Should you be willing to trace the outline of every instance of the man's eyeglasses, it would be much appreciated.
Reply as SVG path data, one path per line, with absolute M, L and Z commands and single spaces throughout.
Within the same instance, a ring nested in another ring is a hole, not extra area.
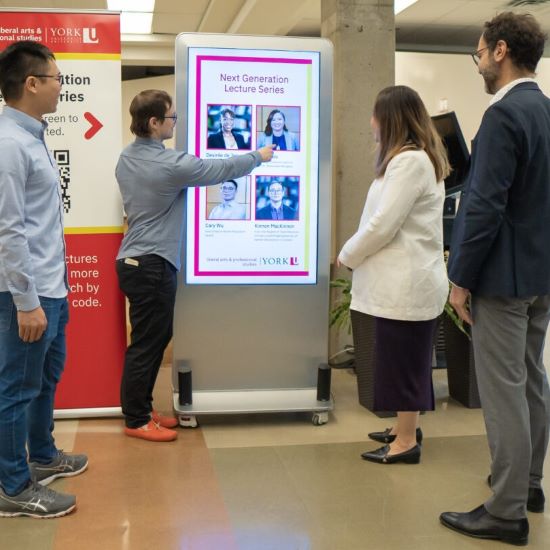
M 473 60 L 477 67 L 478 64 L 479 66 L 480 58 L 480 54 L 484 51 L 488 49 L 488 47 L 483 47 L 485 48 L 480 49 L 475 52 L 471 54 Z
M 31 76 L 38 78 L 52 78 L 61 83 L 63 82 L 63 74 L 59 73 L 55 75 L 39 74 L 32 74 L 27 76 Z M 26 81 L 26 78 L 29 78 L 27 77 L 23 80 Z
M 222 186 L 221 189 L 223 191 L 232 191 L 236 189 L 235 187 L 231 186 Z
M 171 116 L 166 116 L 163 118 L 168 119 L 172 119 L 174 123 L 176 123 L 178 116 L 177 118 L 177 114 L 175 114 Z

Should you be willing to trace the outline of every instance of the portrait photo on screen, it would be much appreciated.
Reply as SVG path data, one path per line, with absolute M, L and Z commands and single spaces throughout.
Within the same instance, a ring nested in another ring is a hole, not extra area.
M 300 151 L 300 107 L 292 106 L 257 106 L 256 111 L 256 130 L 257 148 L 272 144 L 276 145 L 275 150 L 280 151 Z
M 299 182 L 300 178 L 297 176 L 256 176 L 256 185 L 255 220 L 299 220 Z
M 218 185 L 207 187 L 207 199 L 206 218 L 210 220 L 250 220 L 250 176 L 246 176 L 239 178 L 225 181 Z
M 207 149 L 246 150 L 251 150 L 251 125 L 252 105 L 227 105 L 209 104 L 207 108 Z

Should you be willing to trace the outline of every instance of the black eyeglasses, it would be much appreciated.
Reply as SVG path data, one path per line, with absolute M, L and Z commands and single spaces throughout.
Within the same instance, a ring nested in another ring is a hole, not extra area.
M 58 82 L 62 83 L 63 79 L 63 74 L 59 73 L 55 75 L 39 74 L 34 74 L 28 75 L 25 79 L 25 82 L 28 77 L 28 76 L 32 76 L 38 78 L 52 78 L 56 80 Z
M 473 60 L 477 67 L 478 64 L 479 66 L 480 58 L 480 54 L 484 51 L 488 49 L 490 47 L 485 47 L 481 49 L 480 49 L 475 52 L 471 54 Z
M 167 119 L 171 119 L 176 123 L 178 117 L 177 114 L 175 114 L 171 116 L 166 116 L 163 118 Z

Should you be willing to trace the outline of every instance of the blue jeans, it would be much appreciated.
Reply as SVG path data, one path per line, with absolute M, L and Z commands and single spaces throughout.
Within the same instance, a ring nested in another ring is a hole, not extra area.
M 50 462 L 57 454 L 53 436 L 53 414 L 55 391 L 64 367 L 66 354 L 65 329 L 68 319 L 68 303 L 66 298 L 39 298 L 48 322 L 46 331 L 38 342 L 26 343 L 19 338 L 16 308 L 10 292 L 0 292 L 0 483 L 4 491 L 12 496 L 19 493 L 30 480 L 26 444 L 28 448 L 28 460 L 45 463 Z

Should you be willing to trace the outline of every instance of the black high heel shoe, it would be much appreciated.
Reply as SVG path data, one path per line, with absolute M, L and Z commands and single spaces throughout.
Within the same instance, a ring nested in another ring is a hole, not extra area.
M 382 432 L 372 432 L 368 434 L 369 438 L 375 441 L 388 444 L 393 442 L 397 436 L 394 434 L 390 434 L 392 428 L 388 428 Z M 422 445 L 423 436 L 423 432 L 422 434 L 421 428 L 416 428 L 416 441 L 418 445 Z
M 417 464 L 420 462 L 421 452 L 421 447 L 417 444 L 412 448 L 404 452 L 392 455 L 387 455 L 390 451 L 389 444 L 373 451 L 362 453 L 361 457 L 365 460 L 383 464 L 389 464 L 401 462 L 408 464 Z

